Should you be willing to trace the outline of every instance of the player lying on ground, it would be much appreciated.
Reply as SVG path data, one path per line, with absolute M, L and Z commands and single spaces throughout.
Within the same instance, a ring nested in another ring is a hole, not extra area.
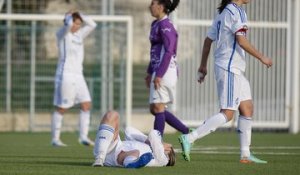
M 114 111 L 108 111 L 103 117 L 100 123 L 99 129 L 98 129 L 95 141 L 94 153 L 95 161 L 93 166 L 110 166 L 130 168 L 138 168 L 146 166 L 174 166 L 175 162 L 175 153 L 173 149 L 171 144 L 166 143 L 162 143 L 162 138 L 159 131 L 153 129 L 147 136 L 140 131 L 134 128 L 130 127 L 125 129 L 125 141 L 121 141 L 119 134 L 119 114 Z

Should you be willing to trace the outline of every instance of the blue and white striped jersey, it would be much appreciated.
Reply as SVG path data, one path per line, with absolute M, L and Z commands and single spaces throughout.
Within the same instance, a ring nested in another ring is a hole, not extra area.
M 221 14 L 218 14 L 208 32 L 207 36 L 215 42 L 215 52 L 214 50 L 215 65 L 219 66 L 226 70 L 233 73 L 239 74 L 245 71 L 246 64 L 245 59 L 245 51 L 241 48 L 236 39 L 236 35 L 246 35 L 247 28 L 247 17 L 244 9 L 233 3 L 229 3 L 226 7 Z

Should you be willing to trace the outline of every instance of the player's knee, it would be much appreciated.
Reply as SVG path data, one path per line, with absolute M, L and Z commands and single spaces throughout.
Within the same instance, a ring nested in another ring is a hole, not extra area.
M 104 116 L 102 119 L 102 123 L 111 123 L 109 124 L 117 123 L 119 120 L 119 116 L 118 112 L 114 111 L 108 111 Z
M 154 115 L 158 113 L 164 112 L 164 106 L 161 104 L 151 104 L 150 107 L 150 113 Z
M 231 121 L 234 115 L 234 111 L 233 110 L 223 109 L 221 111 L 225 116 L 227 119 L 227 121 Z
M 151 107 L 150 110 L 149 110 L 152 115 L 155 115 L 155 109 L 154 111 Z
M 57 107 L 56 110 L 58 112 L 62 115 L 68 110 L 64 108 Z
M 239 111 L 240 115 L 245 116 L 253 116 L 253 110 L 254 112 L 253 105 L 251 104 L 246 105 L 248 106 L 243 106 L 243 108 L 240 108 Z
M 81 106 L 81 110 L 85 112 L 89 111 L 91 108 L 91 103 L 89 102 L 84 102 L 86 103 L 82 103 Z

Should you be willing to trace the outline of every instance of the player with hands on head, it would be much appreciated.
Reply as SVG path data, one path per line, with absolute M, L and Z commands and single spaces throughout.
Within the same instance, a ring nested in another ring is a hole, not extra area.
M 204 41 L 201 64 L 198 70 L 199 75 L 201 75 L 198 80 L 199 83 L 203 83 L 206 75 L 207 75 L 207 63 L 211 45 L 214 41 L 216 47 L 214 53 L 214 68 L 219 100 L 220 112 L 206 119 L 202 125 L 192 132 L 190 134 L 182 135 L 179 138 L 183 150 L 183 155 L 186 160 L 190 162 L 190 154 L 191 144 L 197 140 L 209 134 L 232 119 L 234 116 L 235 111 L 239 110 L 238 125 L 238 130 L 240 141 L 240 163 L 267 163 L 267 161 L 261 160 L 255 157 L 250 151 L 252 127 L 253 103 L 251 95 L 250 84 L 244 75 L 246 64 L 245 55 L 245 51 L 256 58 L 268 68 L 272 66 L 272 60 L 265 56 L 255 49 L 246 38 L 246 34 L 248 30 L 247 21 L 247 16 L 244 9 L 240 6 L 249 3 L 250 0 L 222 0 L 218 9 L 219 14 L 215 18 L 211 27 L 208 32 L 207 36 Z
M 52 146 L 68 146 L 62 142 L 60 138 L 61 127 L 64 113 L 70 108 L 76 104 L 80 103 L 79 126 L 79 142 L 84 145 L 93 146 L 94 142 L 88 138 L 89 125 L 90 121 L 90 117 L 91 99 L 89 91 L 83 75 L 84 47 L 84 40 L 96 27 L 96 23 L 89 17 L 82 14 L 75 10 L 71 10 L 66 13 L 63 21 L 64 25 L 58 30 L 56 34 L 59 53 L 59 57 L 56 71 L 55 82 L 55 88 L 53 104 L 56 108 L 52 115 Z

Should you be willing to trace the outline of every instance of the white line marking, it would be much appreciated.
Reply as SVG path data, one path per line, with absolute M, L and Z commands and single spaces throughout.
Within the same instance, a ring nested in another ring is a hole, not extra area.
M 260 152 L 255 151 L 255 154 L 274 155 L 300 155 L 300 152 L 297 151 L 300 150 L 300 147 L 296 146 L 261 146 L 259 147 L 251 147 L 251 150 L 271 150 L 269 151 L 258 151 Z M 191 149 L 191 153 L 194 154 L 227 154 L 225 155 L 232 154 L 240 154 L 239 150 L 240 148 L 239 147 L 229 146 L 207 146 L 205 147 L 194 147 Z M 281 152 L 283 151 L 278 152 L 274 152 L 274 150 L 294 150 L 297 152 Z M 183 151 L 180 149 L 175 149 L 176 154 L 177 153 L 181 153 Z

